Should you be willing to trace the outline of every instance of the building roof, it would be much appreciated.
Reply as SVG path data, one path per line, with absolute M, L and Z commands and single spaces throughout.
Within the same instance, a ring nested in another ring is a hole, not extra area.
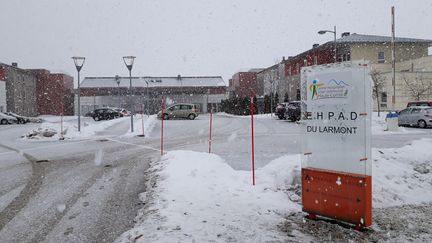
M 366 35 L 353 33 L 353 34 L 348 35 L 343 37 L 336 40 L 336 42 L 341 43 L 389 43 L 391 42 L 391 38 L 392 37 L 388 36 Z M 422 43 L 431 45 L 432 44 L 432 40 L 421 39 L 409 38 L 399 37 L 395 37 L 395 42 L 398 43 Z M 327 42 L 330 43 L 334 43 L 331 41 Z
M 388 36 L 366 35 L 353 33 L 335 40 L 338 44 L 361 43 L 386 43 L 391 44 L 391 38 L 392 37 Z M 404 43 L 427 44 L 428 46 L 432 46 L 432 40 L 422 39 L 409 38 L 401 37 L 395 37 L 395 43 Z M 312 50 L 319 48 L 326 48 L 334 46 L 334 41 L 330 41 L 311 49 L 305 51 L 295 56 L 289 58 L 285 60 L 285 63 L 289 62 L 303 56 L 308 53 Z
M 132 77 L 132 87 L 147 87 L 147 82 L 149 87 L 226 87 L 225 83 L 221 76 L 204 76 L 200 77 Z M 115 77 L 87 77 L 81 82 L 80 87 L 85 88 L 105 88 L 118 87 Z M 130 83 L 129 77 L 120 77 L 120 87 L 129 87 Z

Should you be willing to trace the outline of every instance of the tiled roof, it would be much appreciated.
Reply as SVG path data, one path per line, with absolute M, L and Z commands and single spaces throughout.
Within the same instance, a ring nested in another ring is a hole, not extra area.
M 147 81 L 149 87 L 225 87 L 226 85 L 224 81 L 221 76 L 205 76 L 201 77 L 181 77 L 180 79 L 177 77 L 132 77 L 132 87 L 147 87 Z M 80 87 L 85 88 L 103 88 L 118 87 L 116 82 L 115 77 L 87 77 L 81 82 Z M 120 77 L 120 87 L 129 87 L 130 83 L 129 77 Z

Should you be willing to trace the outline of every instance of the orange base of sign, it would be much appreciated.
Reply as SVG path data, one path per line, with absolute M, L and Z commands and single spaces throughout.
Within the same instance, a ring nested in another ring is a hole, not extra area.
M 309 213 L 309 218 L 314 219 L 318 215 L 339 220 L 353 224 L 358 228 L 369 227 L 372 223 L 372 177 L 365 175 L 332 171 L 313 168 L 302 168 L 302 195 L 303 211 Z

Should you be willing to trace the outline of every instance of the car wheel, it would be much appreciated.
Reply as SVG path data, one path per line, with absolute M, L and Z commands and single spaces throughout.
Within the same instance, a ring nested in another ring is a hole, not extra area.
M 97 116 L 95 116 L 94 119 L 95 121 L 99 121 L 101 119 Z
M 426 122 L 423 120 L 419 120 L 418 122 L 418 126 L 421 128 L 426 128 Z
M 188 119 L 193 120 L 195 119 L 195 114 L 189 114 Z
M 163 117 L 164 120 L 168 120 L 169 118 L 168 114 L 164 114 Z
M 278 118 L 282 120 L 283 118 L 284 120 L 284 116 L 282 115 L 278 115 Z
M 8 121 L 6 119 L 2 119 L 0 122 L 0 124 L 4 125 L 8 124 Z

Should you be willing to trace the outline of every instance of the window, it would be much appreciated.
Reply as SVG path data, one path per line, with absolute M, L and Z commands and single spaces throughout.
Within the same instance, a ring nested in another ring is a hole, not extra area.
M 380 51 L 379 53 L 378 51 L 378 63 L 385 63 L 385 57 L 384 52 Z
M 381 102 L 383 103 L 387 103 L 387 93 L 386 92 L 382 92 L 381 95 Z
M 420 113 L 421 109 L 417 108 L 413 108 L 411 113 L 413 114 L 418 113 Z
M 380 106 L 382 108 L 387 108 L 387 104 L 385 103 L 381 103 Z
M 183 110 L 190 110 L 193 108 L 189 105 L 181 105 L 180 109 Z
M 404 115 L 409 113 L 411 109 L 406 109 L 402 110 L 399 114 L 401 115 Z

